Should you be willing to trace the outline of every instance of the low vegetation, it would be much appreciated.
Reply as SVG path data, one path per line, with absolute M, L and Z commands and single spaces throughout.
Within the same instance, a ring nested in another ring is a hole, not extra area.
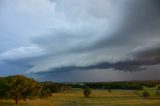
M 68 85 L 64 84 L 55 84 L 51 82 L 38 82 L 33 79 L 25 77 L 26 76 L 20 75 L 15 75 L 17 76 L 12 76 L 1 78 L 0 79 L 0 99 L 13 99 L 17 105 L 20 100 L 26 101 L 26 99 L 42 98 L 47 97 L 51 97 L 53 92 L 54 93 L 61 92 L 70 91 L 68 90 L 72 88 Z
M 140 96 L 144 97 L 145 98 L 156 99 L 160 99 L 160 95 L 158 94 L 160 94 L 159 90 L 156 89 L 159 87 L 155 86 L 157 87 L 148 88 L 150 87 L 143 87 L 143 90 L 136 90 L 135 92 Z
M 107 90 L 93 90 L 92 88 L 92 94 L 89 98 L 85 98 L 83 94 L 83 89 L 72 89 L 72 91 L 67 93 L 54 93 L 52 97 L 40 99 L 30 99 L 25 102 L 24 101 L 20 101 L 18 105 L 19 106 L 159 106 L 160 104 L 160 99 L 156 98 L 154 99 L 150 98 L 147 98 L 147 99 L 139 95 L 132 90 L 112 90 L 112 92 L 108 92 Z M 0 100 L 0 106 L 16 106 L 13 100 Z
M 15 103 L 20 105 L 18 106 L 46 106 L 44 105 L 53 106 L 102 106 L 106 105 L 111 106 L 143 106 L 141 105 L 149 106 L 159 106 L 160 104 L 160 90 L 159 81 L 145 81 L 117 82 L 110 82 L 88 83 L 69 83 L 71 84 L 63 83 L 55 83 L 48 81 L 43 82 L 39 82 L 31 78 L 28 78 L 22 75 L 15 75 L 17 76 L 0 77 L 0 106 L 16 106 Z M 86 98 L 83 97 L 85 96 Z
M 111 88 L 109 86 L 108 88 L 108 92 L 111 92 Z
M 72 84 L 71 86 L 74 88 L 82 88 L 89 87 L 93 89 L 118 89 L 133 90 L 143 90 L 144 85 L 146 87 L 150 87 L 148 88 L 153 87 L 155 87 L 160 84 L 160 81 L 127 81 L 129 82 L 125 81 L 121 81 L 123 82 L 94 82 L 82 83 Z M 160 90 L 160 87 L 159 88 Z
M 90 88 L 88 87 L 84 89 L 83 93 L 85 97 L 89 97 L 90 96 L 92 92 Z
M 160 90 L 160 86 L 159 87 L 158 85 L 157 90 Z
M 149 97 L 150 96 L 149 92 L 145 91 L 143 91 L 142 96 L 145 97 Z

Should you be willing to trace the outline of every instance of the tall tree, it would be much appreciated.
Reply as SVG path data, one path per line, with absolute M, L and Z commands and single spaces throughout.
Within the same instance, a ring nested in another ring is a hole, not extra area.
M 10 76 L 3 79 L 5 80 L 0 84 L 4 86 L 1 88 L 5 88 L 4 92 L 5 91 L 4 93 L 3 91 L 3 98 L 9 98 L 15 100 L 15 101 L 17 105 L 19 101 L 22 100 L 26 100 L 28 98 L 32 98 L 36 96 L 40 96 L 42 87 L 40 85 L 38 82 L 30 78 L 28 78 L 22 75 L 18 75 L 14 76 Z

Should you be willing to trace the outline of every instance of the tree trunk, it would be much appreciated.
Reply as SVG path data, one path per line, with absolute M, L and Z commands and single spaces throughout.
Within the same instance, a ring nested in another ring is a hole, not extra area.
M 16 104 L 18 104 L 18 100 L 16 98 L 15 100 Z

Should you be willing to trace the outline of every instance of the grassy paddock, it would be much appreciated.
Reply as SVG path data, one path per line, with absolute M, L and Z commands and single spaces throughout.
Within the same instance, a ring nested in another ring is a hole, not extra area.
M 142 92 L 145 91 L 146 91 L 151 95 L 147 98 L 154 99 L 159 99 L 160 101 L 160 96 L 156 95 L 157 87 L 152 88 L 144 87 L 142 88 L 145 90 L 139 90 L 135 92 L 140 96 L 142 96 Z
M 73 90 L 72 92 L 68 93 L 56 93 L 50 98 L 43 99 L 39 99 L 29 100 L 26 102 L 21 101 L 18 106 L 160 106 L 160 99 L 158 98 L 144 98 L 138 94 L 143 91 L 141 91 L 135 92 L 137 91 L 127 90 L 112 90 L 112 92 L 108 92 L 108 90 L 94 90 L 93 89 L 92 94 L 89 98 L 85 98 L 83 95 L 83 91 L 79 89 L 80 90 Z M 17 106 L 12 100 L 0 100 L 0 106 Z

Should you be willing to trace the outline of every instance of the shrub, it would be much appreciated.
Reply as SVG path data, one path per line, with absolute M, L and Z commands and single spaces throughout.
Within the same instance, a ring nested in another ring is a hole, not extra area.
M 89 89 L 88 87 L 84 89 L 83 93 L 85 97 L 89 97 L 91 94 L 92 93 L 90 87 Z
M 111 87 L 109 85 L 108 90 L 108 92 L 111 92 Z
M 52 92 L 48 89 L 42 89 L 41 94 L 41 98 L 50 97 L 52 96 Z
M 160 90 L 158 90 L 154 93 L 158 96 L 160 96 Z
M 145 91 L 143 91 L 142 96 L 145 97 L 149 97 L 150 96 L 149 92 Z
M 160 86 L 159 87 L 158 85 L 157 90 L 160 90 Z

